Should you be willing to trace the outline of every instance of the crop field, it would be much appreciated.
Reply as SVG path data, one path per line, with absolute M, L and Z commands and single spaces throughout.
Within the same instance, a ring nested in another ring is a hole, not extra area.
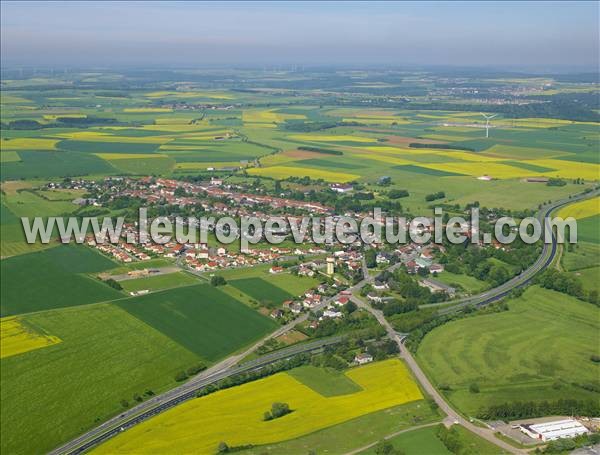
M 14 317 L 8 317 L 0 319 L 0 359 L 24 353 L 33 350 L 49 346 L 61 342 L 59 338 L 36 331 L 33 327 Z
M 25 316 L 20 319 L 23 323 L 60 339 L 60 343 L 4 358 L 0 362 L 0 390 L 2 401 L 0 425 L 3 437 L 1 443 L 2 453 L 44 453 L 122 410 L 121 399 L 133 403 L 133 393 L 143 395 L 146 390 L 158 392 L 174 385 L 174 374 L 198 362 L 198 357 L 175 342 L 114 305 L 101 304 L 91 306 L 67 308 Z M 31 437 L 32 428 L 35 428 L 35 437 Z
M 528 289 L 522 297 L 509 302 L 510 311 L 502 313 L 478 316 L 474 319 L 465 319 L 445 324 L 429 333 L 419 347 L 418 358 L 426 373 L 437 384 L 444 384 L 451 389 L 445 394 L 460 410 L 470 415 L 476 414 L 481 407 L 511 401 L 522 401 L 565 398 L 592 398 L 594 394 L 571 384 L 597 381 L 597 376 L 589 356 L 600 354 L 600 322 L 597 317 L 597 307 L 562 294 L 534 286 Z M 477 382 L 481 393 L 469 393 L 469 386 Z
M 373 412 L 421 399 L 422 395 L 403 363 L 398 360 L 388 360 L 349 370 L 346 374 L 348 378 L 362 387 L 363 391 L 332 397 L 325 397 L 283 372 L 270 377 L 218 392 L 186 403 L 137 426 L 98 448 L 95 453 L 125 453 L 132 450 L 138 453 L 177 452 L 192 452 L 212 455 L 220 441 L 225 441 L 231 446 L 250 444 L 266 444 L 290 439 Z M 263 421 L 263 413 L 276 401 L 289 403 L 293 412 L 283 417 L 269 421 Z
M 122 300 L 117 305 L 150 326 L 177 342 L 190 351 L 206 360 L 214 361 L 254 341 L 273 330 L 276 324 L 271 318 L 265 317 L 212 286 L 203 284 L 177 288 Z
M 294 369 L 288 372 L 289 375 L 321 395 L 327 397 L 343 395 L 359 392 L 361 388 L 344 374 L 336 370 L 325 368 L 321 368 L 310 365 L 306 365 Z
M 114 267 L 114 263 L 92 250 L 82 246 L 59 246 L 41 251 L 22 255 L 2 260 L 0 264 L 3 281 L 0 306 L 2 316 L 13 315 L 56 308 L 106 301 L 124 297 L 124 295 L 86 274 L 104 271 Z
M 394 432 L 411 427 L 415 425 L 438 421 L 441 417 L 436 410 L 427 405 L 424 400 L 419 400 L 367 414 L 333 426 L 293 439 L 277 443 L 261 445 L 241 452 L 248 455 L 271 454 L 276 455 L 299 454 L 307 453 L 312 450 L 316 450 L 320 453 L 347 453 L 357 448 L 373 443 Z
M 293 298 L 294 296 L 285 290 L 261 278 L 243 278 L 241 279 L 233 280 L 229 282 L 232 286 L 253 298 L 263 306 L 272 307 L 280 306 L 283 301 Z
M 259 168 L 252 168 L 247 171 L 250 175 L 266 176 L 278 179 L 282 179 L 290 177 L 303 177 L 308 176 L 314 179 L 322 179 L 331 182 L 345 182 L 355 180 L 359 178 L 360 175 L 341 172 L 336 172 L 318 169 L 304 167 L 272 166 L 273 167 Z
M 451 455 L 451 453 L 436 435 L 437 430 L 436 426 L 432 426 L 407 432 L 392 438 L 389 441 L 393 444 L 394 448 L 407 455 L 419 455 L 423 454 L 432 455 Z M 362 455 L 376 455 L 375 447 L 360 453 Z
M 199 280 L 191 275 L 183 272 L 175 272 L 173 273 L 163 274 L 155 276 L 131 279 L 121 281 L 120 284 L 126 292 L 145 290 L 153 291 L 189 285 L 198 284 Z
M 600 214 L 600 197 L 596 197 L 571 204 L 561 209 L 556 215 L 562 217 L 562 218 L 573 217 L 578 220 L 580 220 Z

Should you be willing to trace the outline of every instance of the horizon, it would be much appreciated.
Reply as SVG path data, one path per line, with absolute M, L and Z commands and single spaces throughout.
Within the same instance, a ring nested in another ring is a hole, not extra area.
M 599 65 L 598 2 L 534 2 L 506 4 L 495 2 L 472 3 L 468 2 L 384 3 L 345 2 L 316 4 L 303 2 L 281 3 L 256 2 L 174 3 L 155 2 L 142 8 L 137 2 L 107 3 L 57 2 L 53 3 L 2 1 L 2 66 L 63 66 L 116 68 L 133 67 L 212 67 L 257 65 L 355 66 L 424 67 L 524 68 L 528 71 L 545 72 L 551 67 L 570 72 L 597 71 Z

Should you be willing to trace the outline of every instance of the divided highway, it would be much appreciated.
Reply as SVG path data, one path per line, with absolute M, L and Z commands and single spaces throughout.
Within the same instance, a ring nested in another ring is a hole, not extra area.
M 238 365 L 241 360 L 254 351 L 266 340 L 283 334 L 308 318 L 308 314 L 304 314 L 260 340 L 243 352 L 233 355 L 214 365 L 182 385 L 150 399 L 116 416 L 51 452 L 52 455 L 78 454 L 153 416 L 194 397 L 199 390 L 222 379 L 244 372 L 256 370 L 275 362 L 300 353 L 318 350 L 328 345 L 338 343 L 342 337 L 335 337 L 306 343 L 279 350 L 248 362 Z M 390 337 L 398 343 L 402 356 L 425 391 L 430 394 L 443 411 L 452 419 L 459 422 L 470 430 L 491 441 L 512 453 L 520 453 L 520 451 L 490 435 L 489 430 L 474 426 L 451 408 L 428 380 L 408 350 L 403 344 L 401 338 L 393 329 L 382 314 L 359 299 L 353 298 L 357 304 L 371 312 L 386 329 Z M 503 298 L 514 289 L 527 285 L 535 275 L 549 266 L 554 259 L 557 249 L 557 240 L 553 236 L 552 243 L 544 244 L 541 255 L 529 269 L 498 287 L 480 294 L 457 301 L 456 305 L 444 309 L 439 312 L 444 313 L 455 311 L 467 305 L 485 305 Z M 598 191 L 580 194 L 567 200 L 560 201 L 543 208 L 538 214 L 538 218 L 542 223 L 552 212 L 565 205 L 597 195 Z M 347 290 L 353 292 L 374 281 L 367 269 L 363 280 Z M 315 310 L 322 309 L 337 298 L 339 294 L 322 302 Z M 399 263 L 392 266 L 387 270 L 392 270 L 398 267 Z

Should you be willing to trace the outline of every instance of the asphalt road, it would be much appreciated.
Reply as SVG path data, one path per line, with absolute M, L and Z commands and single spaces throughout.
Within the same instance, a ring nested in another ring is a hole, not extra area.
M 240 361 L 254 351 L 265 341 L 287 332 L 308 318 L 308 313 L 302 315 L 260 340 L 243 352 L 227 358 L 201 373 L 182 385 L 150 399 L 118 415 L 62 446 L 49 453 L 52 455 L 80 453 L 112 437 L 128 428 L 195 396 L 199 389 L 224 378 L 245 371 L 249 371 L 298 353 L 317 349 L 318 347 L 311 348 L 311 343 L 322 343 L 324 340 L 303 344 L 273 353 L 242 365 L 237 365 Z M 523 453 L 491 435 L 490 430 L 474 426 L 453 410 L 431 384 L 402 342 L 401 336 L 394 331 L 381 312 L 377 311 L 359 299 L 353 298 L 357 304 L 371 312 L 386 329 L 390 338 L 398 344 L 402 356 L 426 392 L 431 395 L 438 405 L 450 418 L 497 445 L 512 453 Z M 500 299 L 509 294 L 514 289 L 528 284 L 538 272 L 542 271 L 552 262 L 557 249 L 556 241 L 553 237 L 553 243 L 544 245 L 541 255 L 534 264 L 520 275 L 498 287 L 480 294 L 459 301 L 452 307 L 443 310 L 439 313 L 454 311 L 468 305 L 484 305 Z M 570 203 L 596 195 L 598 191 L 590 193 L 578 195 L 570 199 L 558 202 L 543 208 L 537 216 L 542 221 L 555 210 Z M 364 279 L 348 289 L 352 293 L 375 280 L 366 270 Z M 324 301 L 312 310 L 317 311 L 325 307 L 340 296 L 338 294 Z M 400 266 L 399 262 L 387 269 L 392 270 Z
M 510 453 L 519 454 L 523 454 L 524 452 L 495 437 L 492 430 L 476 426 L 456 412 L 445 400 L 435 388 L 421 369 L 406 346 L 403 344 L 401 336 L 396 332 L 384 316 L 382 312 L 373 308 L 362 300 L 353 296 L 353 301 L 360 307 L 370 312 L 385 329 L 389 337 L 396 342 L 400 351 L 400 356 L 405 362 L 422 388 L 436 403 L 439 407 L 447 416 L 445 420 L 446 424 L 459 424 Z
M 170 391 L 155 397 L 115 417 L 64 445 L 52 451 L 51 454 L 78 454 L 113 437 L 131 427 L 181 403 L 195 397 L 198 391 L 207 386 L 227 377 L 256 370 L 278 361 L 295 356 L 297 354 L 319 350 L 326 346 L 338 343 L 344 338 L 337 336 L 300 344 L 285 348 L 230 368 L 225 368 L 199 375 L 192 380 Z
M 499 300 L 507 296 L 515 289 L 528 285 L 538 273 L 546 269 L 553 261 L 557 251 L 558 245 L 554 235 L 551 243 L 544 243 L 541 254 L 532 266 L 527 269 L 517 276 L 497 287 L 474 296 L 455 301 L 453 306 L 439 311 L 440 314 L 454 312 L 468 305 L 482 306 Z M 538 213 L 537 217 L 544 227 L 544 220 L 548 217 L 556 210 L 571 203 L 597 195 L 598 191 L 577 195 L 570 199 L 559 201 L 545 207 Z M 432 307 L 437 306 L 446 305 L 450 302 L 443 302 L 438 304 L 426 305 L 423 307 Z

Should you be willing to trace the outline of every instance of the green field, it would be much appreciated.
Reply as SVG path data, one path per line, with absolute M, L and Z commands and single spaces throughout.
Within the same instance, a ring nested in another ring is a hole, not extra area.
M 360 391 L 361 387 L 341 372 L 336 370 L 322 368 L 308 365 L 293 369 L 288 373 L 296 379 L 322 395 L 328 397 L 354 393 Z
M 489 285 L 485 282 L 477 279 L 477 278 L 462 274 L 455 274 L 450 272 L 444 271 L 437 275 L 435 279 L 452 286 L 458 287 L 459 286 L 463 288 L 467 292 L 472 294 L 480 292 L 486 289 Z
M 276 324 L 271 318 L 265 317 L 210 285 L 195 285 L 163 291 L 119 301 L 118 305 L 142 321 L 179 343 L 185 348 L 206 360 L 213 361 L 241 348 L 273 330 Z
M 116 170 L 109 164 L 105 161 L 91 154 L 82 154 L 74 152 L 46 152 L 22 151 L 18 153 L 22 161 L 14 162 L 2 163 L 2 173 L 1 180 L 33 179 L 46 178 L 66 177 L 103 174 L 108 175 L 115 174 Z
M 261 278 L 244 278 L 240 279 L 229 281 L 230 284 L 244 293 L 248 295 L 264 306 L 271 307 L 279 306 L 286 300 L 291 299 L 293 295 Z
M 280 443 L 260 446 L 239 453 L 246 454 L 258 455 L 267 454 L 280 455 L 299 454 L 305 454 L 313 450 L 319 453 L 345 453 L 363 446 L 371 444 L 396 431 L 421 424 L 438 421 L 441 417 L 437 411 L 432 409 L 426 401 L 420 400 L 362 416 L 332 427 L 321 430 L 302 437 Z
M 600 215 L 596 215 L 594 216 L 588 217 L 578 221 L 577 223 L 578 241 L 600 244 Z
M 5 259 L 0 262 L 2 276 L 1 301 L 0 305 L 2 316 L 19 314 L 56 308 L 80 305 L 122 298 L 124 295 L 96 279 L 85 275 L 107 270 L 115 266 L 113 262 L 93 250 L 83 246 L 63 245 L 45 250 Z
M 176 273 L 171 273 L 148 277 L 124 280 L 120 282 L 120 284 L 126 292 L 145 290 L 153 291 L 189 285 L 198 284 L 200 280 L 186 273 L 180 272 L 174 272 Z
M 597 381 L 597 372 L 590 359 L 591 354 L 600 355 L 600 321 L 599 308 L 563 294 L 534 286 L 528 289 L 522 297 L 509 302 L 510 310 L 499 314 L 492 314 L 463 319 L 445 324 L 426 335 L 419 348 L 417 357 L 427 375 L 437 384 L 451 388 L 445 394 L 457 408 L 469 415 L 475 415 L 481 407 L 512 401 L 542 400 L 564 398 L 597 398 L 596 394 L 572 385 L 573 382 L 582 383 Z M 473 383 L 478 384 L 481 393 L 471 393 L 468 388 Z
M 569 271 L 573 271 L 595 266 L 600 265 L 600 244 L 596 243 L 591 243 L 578 241 L 578 244 L 572 246 L 573 250 L 564 252 L 562 260 L 564 268 Z
M 444 445 L 436 435 L 437 430 L 436 426 L 430 426 L 424 428 L 405 432 L 399 435 L 389 439 L 395 449 L 400 450 L 402 454 L 411 455 L 420 455 L 424 454 L 431 455 L 448 455 L 453 454 Z M 376 451 L 376 446 L 360 453 L 363 455 L 378 455 Z
M 17 454 L 44 453 L 122 410 L 120 401 L 124 399 L 132 403 L 133 393 L 143 394 L 148 389 L 158 392 L 174 385 L 174 374 L 193 365 L 199 360 L 197 356 L 174 341 L 116 306 L 109 304 L 63 309 L 26 316 L 25 321 L 62 340 L 58 344 L 0 360 L 2 405 L 1 410 L 2 452 Z M 31 437 L 33 428 L 36 436 Z

